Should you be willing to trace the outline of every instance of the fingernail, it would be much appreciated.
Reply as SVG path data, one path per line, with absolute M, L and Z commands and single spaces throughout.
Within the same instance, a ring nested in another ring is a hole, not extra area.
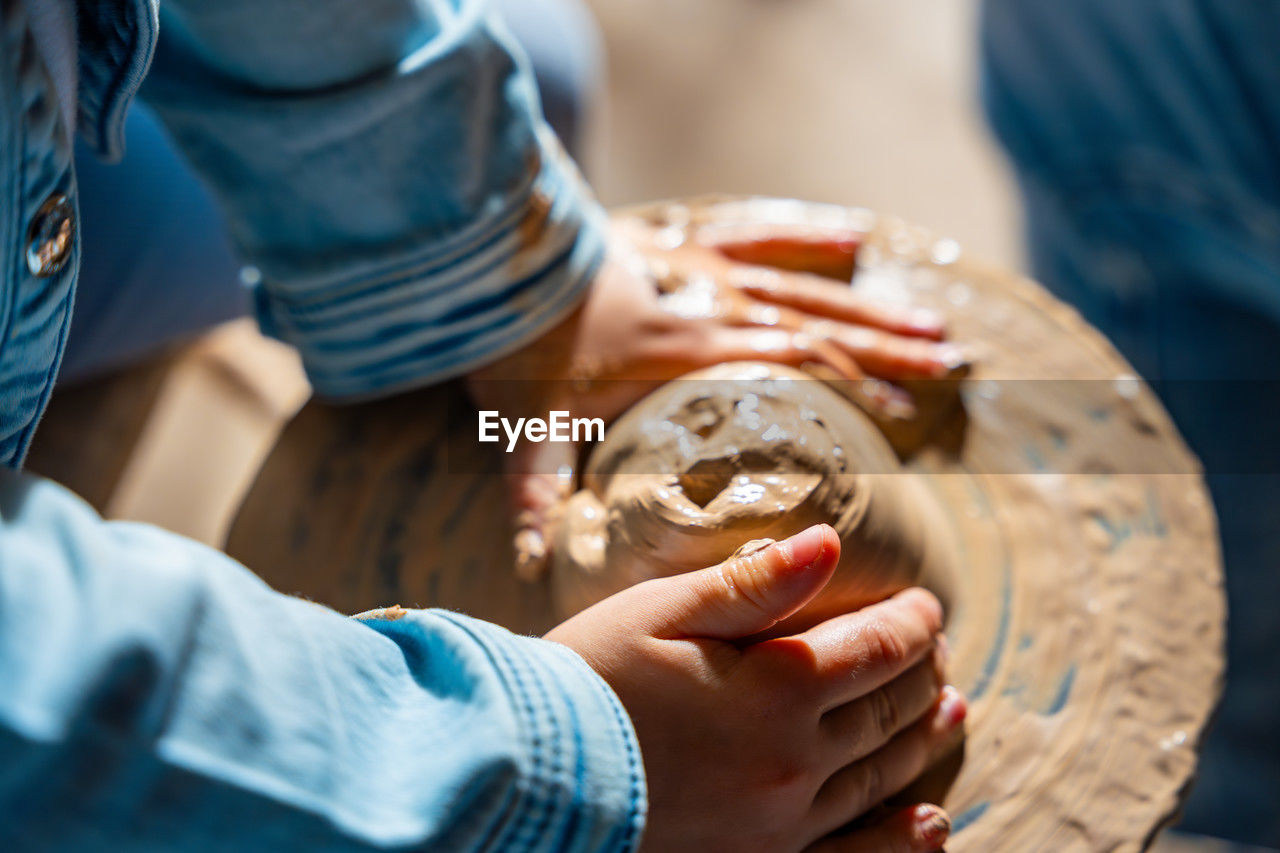
M 951 660 L 951 651 L 948 639 L 945 633 L 940 632 L 936 638 L 936 642 L 939 656 L 943 665 L 949 664 Z
M 820 523 L 784 541 L 792 561 L 797 567 L 808 567 L 817 562 L 822 556 L 826 548 L 826 530 L 828 526 Z
M 951 821 L 946 812 L 936 806 L 928 805 L 920 805 L 914 810 L 913 818 L 917 833 L 921 842 L 934 848 L 940 847 L 950 834 L 951 828 Z
M 940 704 L 940 714 L 948 730 L 955 729 L 964 721 L 967 715 L 967 704 L 963 696 L 958 689 L 951 685 L 946 685 L 942 691 L 942 698 Z

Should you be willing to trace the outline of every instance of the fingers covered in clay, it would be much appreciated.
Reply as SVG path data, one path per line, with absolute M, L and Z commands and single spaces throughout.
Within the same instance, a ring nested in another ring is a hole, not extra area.
M 839 559 L 840 545 L 838 536 L 829 525 L 819 524 L 783 541 L 744 555 L 737 556 L 720 565 L 679 577 L 650 582 L 667 601 L 666 625 L 658 630 L 668 636 L 690 636 L 735 640 L 765 630 L 799 610 L 827 584 Z
M 931 710 L 921 719 L 898 734 L 883 747 L 867 757 L 854 762 L 832 775 L 818 792 L 813 804 L 814 821 L 819 833 L 831 832 L 904 789 L 952 748 L 962 735 L 967 706 L 963 697 L 954 687 L 948 686 L 943 689 Z
M 827 314 L 799 299 L 801 307 L 790 305 L 783 299 L 777 305 L 750 300 L 732 303 L 725 311 L 725 320 L 739 326 L 758 326 L 801 333 L 808 338 L 835 346 L 857 365 L 859 372 L 890 379 L 928 378 L 937 379 L 950 376 L 968 365 L 968 357 L 959 346 L 922 333 L 920 329 L 928 327 L 929 320 L 916 321 L 914 309 L 899 313 L 886 309 L 868 308 L 851 311 L 830 310 Z M 749 292 L 790 293 L 790 284 L 784 279 L 774 286 L 761 284 L 742 288 Z M 847 292 L 827 283 L 819 283 L 819 287 Z M 767 272 L 764 282 L 772 280 L 776 275 Z M 850 318 L 851 314 L 867 315 L 859 319 Z M 866 316 L 874 316 L 877 322 L 868 322 Z
M 627 588 L 567 620 L 546 636 L 573 649 L 611 685 L 632 719 L 645 765 L 650 805 L 646 848 L 665 851 L 750 850 L 790 853 L 834 831 L 910 782 L 930 762 L 938 736 L 938 695 L 931 654 L 941 617 L 936 601 L 924 592 L 908 593 L 863 611 L 864 621 L 844 621 L 831 629 L 752 643 L 752 637 L 804 607 L 829 582 L 840 556 L 841 541 L 832 528 L 820 523 L 786 539 L 749 541 L 734 557 L 709 568 L 646 581 Z M 835 681 L 853 684 L 854 696 L 892 690 L 894 714 L 874 710 L 840 719 L 823 714 L 846 693 Z M 882 839 L 909 838 L 910 826 L 880 829 Z M 733 821 L 709 819 L 732 809 Z M 921 705 L 933 709 L 911 723 Z
M 526 442 L 517 446 L 515 452 L 503 456 L 508 496 L 514 521 L 513 544 L 516 574 L 523 580 L 532 582 L 542 578 L 548 567 L 554 525 L 572 488 L 572 470 L 576 455 L 576 445 L 568 442 Z
M 903 336 L 867 327 L 833 323 L 814 324 L 811 331 L 840 346 L 867 374 L 889 379 L 940 379 L 947 378 L 964 369 L 969 359 L 961 348 L 953 344 Z
M 747 319 L 735 325 L 708 328 L 708 345 L 699 351 L 701 360 L 710 365 L 728 362 L 765 361 L 800 369 L 811 376 L 841 385 L 843 391 L 870 411 L 891 419 L 909 418 L 916 411 L 910 394 L 887 381 L 870 377 L 847 347 L 834 338 L 835 331 L 826 324 L 802 323 L 756 326 Z M 921 370 L 934 370 L 931 366 Z
M 943 688 L 939 670 L 931 659 L 917 664 L 897 679 L 851 702 L 827 712 L 820 722 L 829 745 L 828 754 L 834 769 L 865 757 L 881 747 L 901 731 L 921 719 L 936 703 Z
M 897 811 L 873 825 L 850 832 L 826 837 L 805 849 L 804 853 L 930 853 L 941 848 L 950 835 L 952 825 L 949 815 L 940 807 L 930 804 L 917 804 Z
M 855 381 L 863 379 L 866 375 L 856 362 L 844 349 L 822 336 L 783 327 L 718 326 L 709 331 L 708 348 L 703 351 L 706 365 L 738 361 L 763 360 L 799 368 L 812 364 L 823 365 L 841 379 Z
M 779 643 L 803 645 L 812 658 L 812 676 L 822 699 L 824 711 L 829 711 L 879 689 L 929 657 L 934 650 L 942 627 L 942 609 L 936 598 L 924 589 L 912 588 L 880 603 L 830 619 L 796 636 L 767 642 L 756 647 L 756 655 L 766 654 Z
M 834 282 L 815 276 L 744 267 L 729 272 L 729 282 L 742 293 L 755 299 L 790 308 L 811 316 L 876 328 L 899 335 L 941 340 L 945 335 L 945 323 L 942 317 L 930 310 L 871 302 L 859 294 L 847 284 Z
M 798 234 L 775 233 L 711 241 L 711 245 L 726 258 L 743 263 L 792 270 L 809 272 L 847 283 L 855 273 L 857 252 L 862 242 L 862 232 L 848 231 L 840 233 L 817 232 Z

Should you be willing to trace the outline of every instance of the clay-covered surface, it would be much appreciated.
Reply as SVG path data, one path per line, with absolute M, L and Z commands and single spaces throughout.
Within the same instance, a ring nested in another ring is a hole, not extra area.
M 1214 519 L 1198 468 L 1155 398 L 1100 335 L 1033 283 L 971 261 L 953 243 L 891 218 L 856 210 L 786 201 L 715 199 L 622 212 L 657 235 L 674 225 L 688 239 L 794 228 L 851 229 L 864 233 L 855 286 L 884 299 L 915 301 L 947 313 L 953 339 L 980 345 L 972 374 L 959 387 L 964 418 L 922 418 L 928 428 L 893 438 L 915 487 L 929 490 L 959 553 L 948 624 L 954 681 L 971 699 L 964 753 L 935 782 L 957 825 L 948 850 L 1132 850 L 1142 848 L 1173 815 L 1194 771 L 1196 745 L 1216 700 L 1221 676 L 1224 608 Z M 455 607 L 523 631 L 541 631 L 554 621 L 549 582 L 523 584 L 513 574 L 501 479 L 477 444 L 449 441 L 450 429 L 475 429 L 472 421 L 448 415 L 466 404 L 451 385 L 355 409 L 308 405 L 286 430 L 248 497 L 232 532 L 228 549 L 282 590 L 301 593 L 350 613 L 388 604 Z

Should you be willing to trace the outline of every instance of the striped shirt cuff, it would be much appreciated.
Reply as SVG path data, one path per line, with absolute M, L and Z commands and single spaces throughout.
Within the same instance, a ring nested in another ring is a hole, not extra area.
M 529 749 L 516 820 L 508 821 L 496 849 L 534 853 L 633 853 L 640 845 L 647 809 L 647 797 L 642 758 L 634 730 L 616 694 L 576 653 L 555 643 L 512 634 L 496 626 L 446 611 L 432 611 L 467 631 L 488 652 L 520 716 L 523 738 Z
M 386 395 L 462 375 L 533 342 L 569 314 L 583 298 L 604 255 L 607 219 L 574 165 L 545 126 L 540 139 L 540 164 L 527 185 L 492 212 L 446 240 L 409 255 L 367 266 L 355 274 L 288 282 L 261 281 L 254 289 L 258 319 L 265 333 L 294 345 L 299 351 L 315 392 L 329 398 L 365 398 Z

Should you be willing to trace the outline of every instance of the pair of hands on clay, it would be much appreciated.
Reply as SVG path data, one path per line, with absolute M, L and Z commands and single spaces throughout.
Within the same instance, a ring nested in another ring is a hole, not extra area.
M 900 853 L 938 849 L 950 826 L 942 809 L 920 803 L 843 835 L 836 831 L 909 784 L 954 741 L 966 710 L 962 696 L 944 683 L 938 649 L 942 609 L 930 593 L 911 589 L 883 603 L 824 622 L 798 635 L 752 643 L 751 637 L 801 609 L 826 586 L 838 562 L 840 543 L 835 531 L 821 525 L 772 547 L 703 571 L 638 584 L 582 612 L 546 635 L 576 651 L 610 683 L 628 711 L 641 744 L 651 804 L 645 843 L 647 850 L 845 851 Z M 945 341 L 941 319 L 924 311 L 869 305 L 842 283 L 852 276 L 856 234 L 729 240 L 663 253 L 621 228 L 583 306 L 542 339 L 467 378 L 478 407 L 521 418 L 566 408 L 576 417 L 614 418 L 655 386 L 701 367 L 736 360 L 764 360 L 820 369 L 871 389 L 871 405 L 895 403 L 892 380 L 945 377 L 962 359 Z M 537 577 L 546 558 L 546 528 L 566 486 L 554 472 L 572 469 L 578 449 L 567 443 L 522 443 L 504 459 L 519 530 L 516 550 L 526 577 Z M 703 276 L 681 298 L 670 281 L 689 284 L 689 276 Z
M 912 853 L 940 849 L 950 830 L 949 818 L 939 807 L 917 803 L 846 832 L 841 828 L 902 789 L 956 743 L 967 708 L 955 688 L 942 686 L 941 607 L 930 593 L 914 588 L 878 604 L 827 621 L 794 636 L 752 642 L 749 638 L 799 610 L 823 588 L 836 568 L 841 543 L 833 528 L 820 524 L 768 548 L 705 570 L 640 583 L 576 615 L 545 636 L 576 651 L 610 684 L 628 711 L 641 746 L 651 804 L 643 848 L 654 851 L 805 851 L 809 853 Z
M 663 250 L 635 223 L 615 225 L 608 257 L 583 304 L 571 316 L 534 343 L 468 376 L 468 390 L 480 409 L 496 410 L 504 417 L 546 417 L 551 410 L 570 410 L 573 416 L 611 420 L 658 385 L 699 368 L 730 361 L 761 360 L 814 369 L 833 378 L 852 380 L 867 404 L 889 412 L 909 406 L 909 398 L 890 383 L 900 380 L 945 378 L 964 361 L 961 350 L 946 341 L 942 318 L 927 310 L 873 304 L 849 287 L 860 235 L 853 232 L 729 238 L 702 243 L 687 241 L 676 249 Z M 569 484 L 557 472 L 572 471 L 579 449 L 571 443 L 521 443 L 503 458 L 517 529 L 517 569 L 525 578 L 536 578 L 545 566 L 551 519 Z M 682 295 L 671 294 L 672 284 L 692 281 Z

